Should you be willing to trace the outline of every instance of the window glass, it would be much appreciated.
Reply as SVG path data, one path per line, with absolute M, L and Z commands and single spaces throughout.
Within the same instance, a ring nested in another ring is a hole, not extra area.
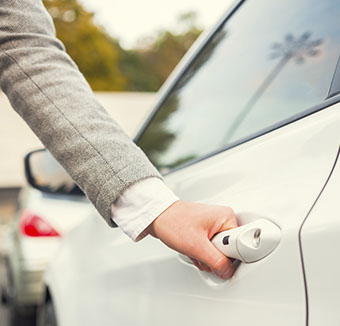
M 340 6 L 338 0 L 279 0 L 246 1 L 215 35 L 183 75 L 172 90 L 139 139 L 138 143 L 157 167 L 166 171 L 182 164 L 209 154 L 260 131 L 322 102 L 327 96 L 340 51 Z

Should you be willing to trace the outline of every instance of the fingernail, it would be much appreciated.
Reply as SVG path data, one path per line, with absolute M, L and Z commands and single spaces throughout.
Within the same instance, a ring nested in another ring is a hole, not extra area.
M 230 266 L 226 272 L 222 274 L 222 278 L 224 279 L 228 279 L 232 274 L 233 272 L 233 268 L 231 267 Z

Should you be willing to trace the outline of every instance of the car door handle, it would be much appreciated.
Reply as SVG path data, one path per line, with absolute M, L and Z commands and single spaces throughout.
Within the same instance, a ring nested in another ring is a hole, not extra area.
M 212 242 L 215 246 L 219 250 L 228 257 L 236 259 L 246 263 L 250 263 L 258 261 L 269 255 L 277 247 L 280 242 L 281 236 L 281 230 L 277 225 L 270 221 L 265 219 L 259 219 L 247 224 L 236 228 L 221 232 L 213 237 Z

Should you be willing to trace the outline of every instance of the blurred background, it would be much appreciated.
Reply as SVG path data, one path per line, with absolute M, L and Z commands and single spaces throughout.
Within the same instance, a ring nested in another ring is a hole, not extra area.
M 156 93 L 176 65 L 204 29 L 208 28 L 216 22 L 230 4 L 231 0 L 187 1 L 176 0 L 168 1 L 147 0 L 143 1 L 127 0 L 121 2 L 109 0 L 43 0 L 45 5 L 54 21 L 58 38 L 63 42 L 69 54 L 74 60 L 96 94 L 98 99 L 129 135 L 133 136 L 152 108 Z M 12 220 L 19 214 L 18 195 L 28 189 L 24 177 L 23 158 L 29 152 L 43 147 L 37 138 L 11 107 L 5 95 L 0 91 L 0 271 L 0 287 L 7 282 L 7 272 L 1 261 L 9 252 L 7 237 Z M 0 326 L 7 326 L 6 310 L 0 305 Z M 24 200 L 26 205 L 30 205 Z
M 157 91 L 181 58 L 204 29 L 216 21 L 224 11 L 230 1 L 225 0 L 195 1 L 170 1 L 162 2 L 151 0 L 140 2 L 129 0 L 123 2 L 86 0 L 45 0 L 44 4 L 54 20 L 58 38 L 62 40 L 69 54 L 74 60 L 105 107 L 124 128 L 128 130 L 128 123 L 138 125 L 138 121 L 130 121 L 129 116 L 139 111 L 141 120 L 151 107 Z M 2 153 L 0 163 L 0 224 L 7 223 L 12 216 L 16 198 L 19 190 L 24 185 L 23 170 L 23 157 L 30 150 L 42 147 L 41 143 L 11 108 L 4 94 L 0 93 L 0 152 Z

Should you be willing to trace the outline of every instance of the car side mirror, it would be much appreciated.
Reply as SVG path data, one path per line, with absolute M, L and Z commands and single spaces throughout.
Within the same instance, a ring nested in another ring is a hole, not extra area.
M 24 159 L 25 171 L 26 179 L 31 186 L 43 192 L 64 195 L 83 195 L 83 193 L 65 170 L 51 154 L 45 149 L 41 149 L 30 152 L 26 155 Z

